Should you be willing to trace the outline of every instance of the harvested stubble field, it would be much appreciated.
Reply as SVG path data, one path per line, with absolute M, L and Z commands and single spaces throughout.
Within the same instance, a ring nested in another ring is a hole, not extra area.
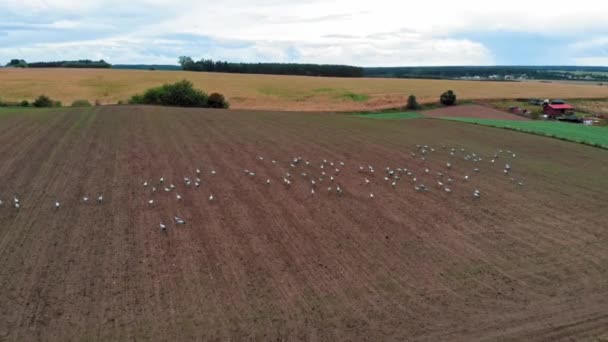
M 371 340 L 559 340 L 594 338 L 608 333 L 608 239 L 606 202 L 608 198 L 607 151 L 538 136 L 444 120 L 422 119 L 387 121 L 328 114 L 227 111 L 119 106 L 107 106 L 84 109 L 0 110 L 0 195 L 5 202 L 0 211 L 0 339 L 7 341 L 42 340 Z M 299 173 L 320 175 L 323 158 L 341 169 L 335 180 L 344 188 L 342 196 L 326 191 L 327 177 L 312 196 L 310 182 Z M 432 191 L 416 192 L 406 175 L 394 189 L 383 178 L 385 167 L 409 167 Z M 440 171 L 455 179 L 451 195 L 435 187 L 435 173 Z M 175 192 L 150 192 L 162 175 L 184 198 L 176 201 Z M 185 188 L 182 177 L 194 177 L 195 168 L 201 168 L 201 188 Z M 80 196 L 104 194 L 104 203 L 83 203 Z M 499 149 L 517 154 L 516 159 L 504 152 L 495 164 L 488 162 Z M 433 145 L 423 162 L 417 144 Z M 463 159 L 470 153 L 485 157 L 478 164 Z M 312 163 L 289 166 L 297 155 Z M 14 194 L 20 197 L 21 209 L 10 208 Z M 174 214 L 186 219 L 186 225 L 173 225 Z M 291 172 L 292 185 L 283 185 L 284 172 Z M 508 177 L 501 172 L 506 162 L 513 166 Z M 482 191 L 480 200 L 471 196 L 474 189 Z M 159 230 L 159 221 L 168 224 L 167 232 Z M 525 183 L 522 187 L 508 180 L 512 177 Z M 53 209 L 54 200 L 62 201 L 61 209 Z M 369 173 L 367 164 L 376 167 L 376 175 Z M 456 147 L 454 158 L 447 152 Z
M 436 102 L 442 92 L 452 88 L 461 99 L 530 98 L 534 97 L 543 98 L 565 97 L 570 98 L 589 98 L 608 97 L 608 86 L 529 82 L 487 82 L 401 79 L 301 77 L 293 76 L 251 75 L 171 71 L 111 70 L 85 69 L 19 69 L 5 68 L 0 70 L 0 95 L 2 99 L 14 101 L 31 100 L 41 94 L 45 94 L 66 104 L 78 99 L 84 99 L 109 104 L 127 100 L 134 94 L 164 83 L 187 79 L 208 92 L 220 92 L 226 95 L 235 109 L 253 109 L 307 111 L 353 111 L 392 108 L 403 106 L 408 95 L 415 94 L 421 103 Z

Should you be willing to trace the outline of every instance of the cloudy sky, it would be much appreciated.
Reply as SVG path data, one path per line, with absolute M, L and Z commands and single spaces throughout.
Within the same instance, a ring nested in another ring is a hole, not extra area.
M 401 0 L 182 0 L 98 0 L 0 0 L 0 63 L 4 64 L 12 58 L 40 61 L 81 59 L 104 59 L 112 63 L 141 63 L 176 64 L 179 55 L 245 62 L 301 62 L 343 64 L 366 66 L 545 64 L 590 65 L 608 65 L 608 1 L 589 0 L 565 1 L 525 0 L 495 1 L 462 0 L 451 2 L 436 0 L 405 1 Z

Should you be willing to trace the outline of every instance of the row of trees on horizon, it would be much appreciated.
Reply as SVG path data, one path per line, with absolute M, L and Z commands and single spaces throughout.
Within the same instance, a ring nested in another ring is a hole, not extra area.
M 40 62 L 29 63 L 22 59 L 13 59 L 5 65 L 8 67 L 31 68 L 110 68 L 113 66 L 102 59 L 98 61 L 87 60 L 67 61 Z
M 214 61 L 210 59 L 202 59 L 199 61 L 194 61 L 191 57 L 185 56 L 179 57 L 179 63 L 183 70 L 192 71 L 217 72 L 251 74 L 297 75 L 306 76 L 352 77 L 363 77 L 364 68 L 360 67 L 341 65 L 300 64 L 294 63 L 235 63 L 224 61 Z

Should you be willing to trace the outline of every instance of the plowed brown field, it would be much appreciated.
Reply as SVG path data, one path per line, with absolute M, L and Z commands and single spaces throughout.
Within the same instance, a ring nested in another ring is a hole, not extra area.
M 0 242 L 0 340 L 318 340 L 451 340 L 562 340 L 595 338 L 608 334 L 608 178 L 607 151 L 532 135 L 441 120 L 415 119 L 395 122 L 328 114 L 221 111 L 146 107 L 105 107 L 85 109 L 0 110 Z M 416 175 L 402 174 L 394 189 L 385 179 L 386 169 L 407 168 Z M 436 186 L 438 171 L 453 179 L 451 195 Z M 196 178 L 195 168 L 201 168 L 201 188 L 185 186 L 183 177 Z M 94 198 L 103 193 L 103 203 L 81 201 L 85 194 Z M 417 193 L 413 186 L 423 182 L 431 191 Z M 177 226 L 172 219 L 177 214 L 187 222 Z M 502 174 L 506 162 L 513 166 L 510 175 Z M 13 196 L 19 197 L 21 209 L 13 208 Z M 169 193 L 163 190 L 172 182 L 177 188 Z M 423 155 L 416 145 L 430 144 Z M 472 198 L 475 188 L 481 191 L 481 199 Z M 167 232 L 159 230 L 159 222 L 167 224 Z M 334 191 L 338 183 L 343 189 L 341 196 Z M 61 209 L 52 208 L 56 199 L 61 202 Z M 291 186 L 282 183 L 288 172 Z M 293 157 L 304 159 L 291 167 Z M 489 162 L 502 149 L 497 162 Z

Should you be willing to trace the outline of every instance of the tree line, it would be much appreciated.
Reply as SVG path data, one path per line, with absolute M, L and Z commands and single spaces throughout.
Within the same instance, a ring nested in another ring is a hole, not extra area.
M 359 67 L 343 65 L 295 64 L 297 63 L 235 63 L 224 61 L 214 61 L 210 59 L 202 59 L 199 61 L 195 61 L 191 58 L 186 56 L 179 57 L 179 63 L 183 70 L 192 71 L 217 72 L 251 74 L 297 75 L 306 76 L 352 77 L 363 77 L 363 68 Z
M 22 59 L 13 59 L 5 65 L 8 67 L 35 68 L 110 68 L 113 66 L 102 59 L 98 61 L 87 60 L 65 61 L 41 62 L 37 62 L 29 63 Z
M 575 77 L 591 76 L 595 79 L 607 79 L 608 67 L 582 66 L 440 66 L 438 67 L 372 67 L 364 68 L 364 76 L 369 77 L 421 78 L 440 79 L 449 79 L 453 78 L 478 76 L 487 78 L 493 75 L 497 75 L 501 76 L 508 75 L 519 76 L 524 75 L 528 78 L 553 80 L 568 79 Z

